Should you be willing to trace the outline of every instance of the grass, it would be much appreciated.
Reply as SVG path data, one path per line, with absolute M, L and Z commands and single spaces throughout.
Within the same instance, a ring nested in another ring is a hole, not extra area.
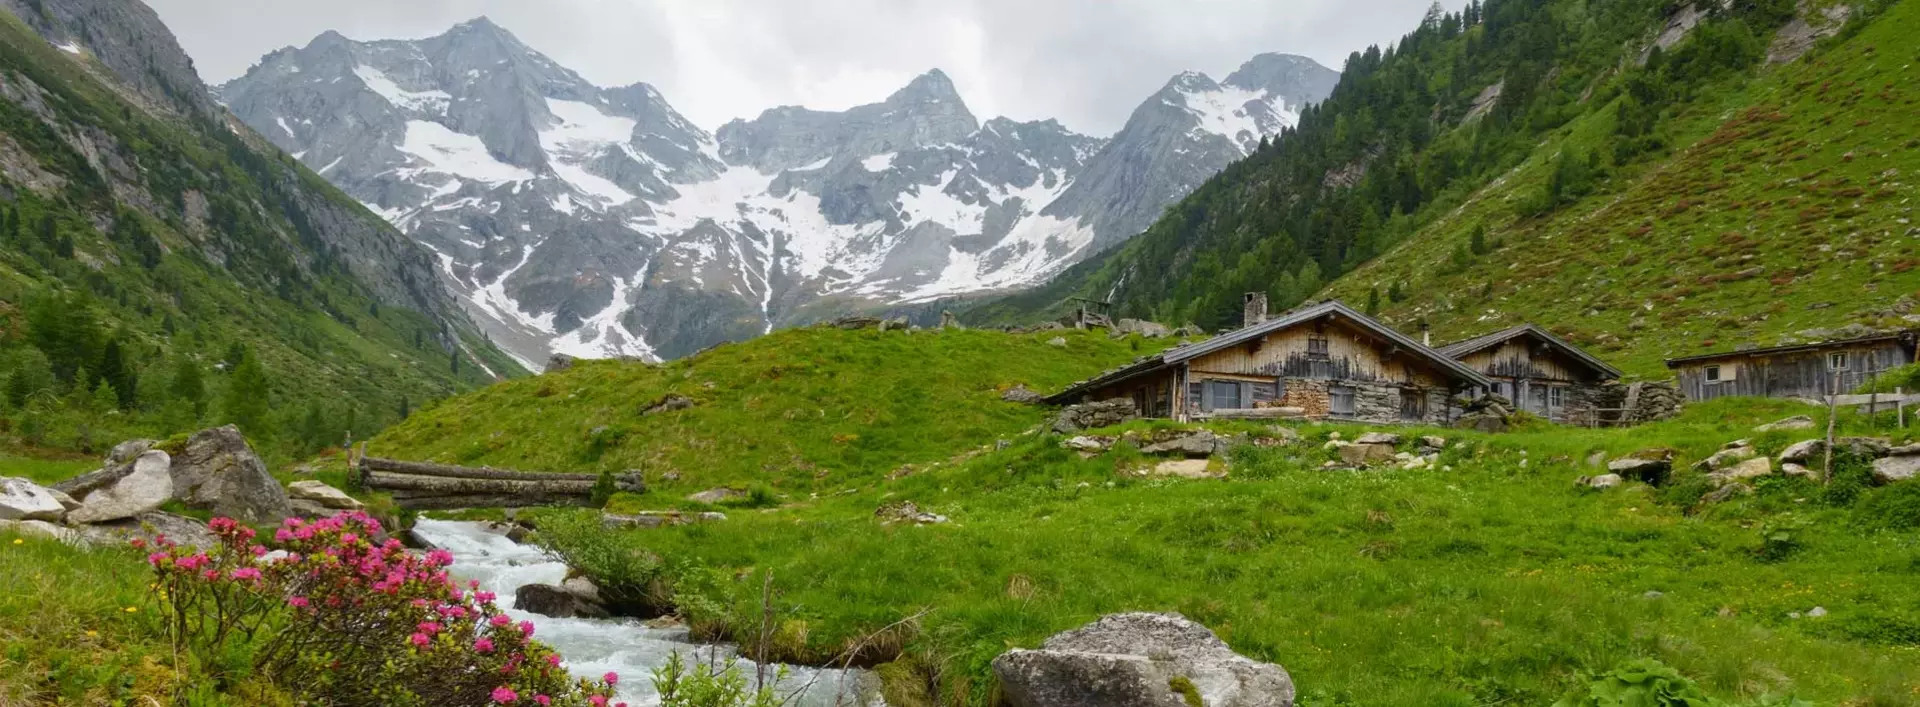
M 879 332 L 816 328 L 785 331 L 659 366 L 614 361 L 578 363 L 571 370 L 508 382 L 426 408 L 371 440 L 370 454 L 462 464 L 570 472 L 641 470 L 650 484 L 673 496 L 723 485 L 767 484 L 784 491 L 829 493 L 871 482 L 908 464 L 945 458 L 1030 428 L 1046 414 L 1041 408 L 1000 401 L 1001 392 L 1020 383 L 1047 392 L 1166 346 L 1169 340 L 1113 339 L 1103 333 L 1055 332 L 1021 335 L 984 331 Z M 647 409 L 672 394 L 692 399 L 691 408 L 648 414 Z M 1058 336 L 1065 346 L 1047 343 Z
M 1515 208 L 1545 182 L 1556 154 L 1598 151 L 1613 128 L 1613 111 L 1593 110 L 1541 144 L 1533 158 L 1393 250 L 1335 282 L 1326 295 L 1364 303 L 1369 290 L 1403 282 L 1409 298 L 1382 310 L 1388 320 L 1405 327 L 1427 320 L 1437 340 L 1455 340 L 1529 320 L 1550 327 L 1635 375 L 1665 376 L 1661 359 L 1806 338 L 1798 332 L 1856 323 L 1879 327 L 1904 327 L 1920 292 L 1920 257 L 1913 203 L 1920 150 L 1911 130 L 1920 57 L 1911 38 L 1920 33 L 1920 5 L 1894 3 L 1856 35 L 1700 99 L 1671 122 L 1674 151 L 1662 161 L 1614 171 L 1595 195 L 1545 217 L 1522 217 Z M 1482 225 L 1498 248 L 1463 270 L 1439 266 Z
M 100 461 L 89 458 L 66 458 L 62 456 L 47 458 L 8 455 L 0 452 L 0 477 L 20 477 L 41 485 L 47 485 L 100 468 Z
M 1229 481 L 1148 480 L 1122 473 L 1143 461 L 1132 449 L 1084 460 L 1041 434 L 973 459 L 924 467 L 920 473 L 839 497 L 798 500 L 776 511 L 732 514 L 727 522 L 607 535 L 589 513 L 553 512 L 541 525 L 549 543 L 608 551 L 601 558 L 647 557 L 639 576 L 681 583 L 670 591 L 692 621 L 722 635 L 750 639 L 759 620 L 758 577 L 773 575 L 780 636 L 762 650 L 786 660 L 829 661 L 875 630 L 924 611 L 911 633 L 892 632 L 861 658 L 889 664 L 890 688 L 947 704 L 990 704 L 992 657 L 1117 610 L 1177 611 L 1206 624 L 1244 654 L 1286 666 L 1308 705 L 1545 704 L 1620 662 L 1647 656 L 1675 666 L 1717 698 L 1737 702 L 1792 696 L 1821 704 L 1920 705 L 1920 532 L 1879 523 L 1914 503 L 1894 489 L 1870 490 L 1852 502 L 1830 506 L 1807 480 L 1768 479 L 1755 495 L 1708 508 L 1640 484 L 1599 494 L 1574 488 L 1588 454 L 1671 446 L 1687 464 L 1767 421 L 1806 409 L 1771 401 L 1732 400 L 1697 406 L 1679 420 L 1627 430 L 1540 429 L 1496 436 L 1429 430 L 1455 440 L 1435 470 L 1323 472 L 1321 443 L 1335 430 L 1351 439 L 1359 427 L 1306 426 L 1307 445 L 1241 453 Z M 906 499 L 953 521 L 926 527 L 882 525 L 872 517 L 876 505 Z M 1799 438 L 1776 432 L 1753 438 L 1765 450 Z M 1870 433 L 1873 421 L 1848 416 L 1842 433 Z M 1823 618 L 1790 618 L 1816 606 L 1831 612 Z M 1682 471 L 1676 488 L 1698 475 Z

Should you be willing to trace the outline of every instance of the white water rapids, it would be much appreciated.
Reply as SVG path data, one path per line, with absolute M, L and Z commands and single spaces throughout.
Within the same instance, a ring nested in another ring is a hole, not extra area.
M 716 647 L 688 642 L 686 629 L 652 629 L 633 619 L 566 619 L 546 617 L 512 609 L 516 589 L 527 584 L 560 584 L 568 568 L 534 547 L 516 543 L 482 523 L 420 519 L 413 529 L 421 538 L 454 555 L 451 573 L 461 581 L 476 580 L 484 590 L 496 593 L 498 605 L 516 620 L 531 620 L 536 626 L 535 638 L 557 650 L 574 676 L 596 678 L 609 671 L 620 673 L 619 698 L 637 707 L 660 703 L 650 680 L 654 669 L 664 664 L 672 653 L 679 652 L 688 664 L 707 661 Z M 880 698 L 860 696 L 865 671 L 826 670 L 788 666 L 788 678 L 776 687 L 776 694 L 790 707 L 884 706 Z M 736 665 L 751 683 L 756 664 L 741 658 Z M 724 663 L 735 655 L 728 647 L 720 647 L 717 661 Z

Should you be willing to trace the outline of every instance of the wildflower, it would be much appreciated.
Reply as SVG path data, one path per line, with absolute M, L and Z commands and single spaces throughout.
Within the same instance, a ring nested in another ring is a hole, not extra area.
M 294 596 L 287 599 L 288 605 L 298 609 L 309 608 L 310 602 L 307 598 L 300 596 Z
M 260 570 L 251 567 L 237 568 L 231 572 L 231 577 L 235 580 L 259 580 L 262 576 Z
M 85 633 L 87 637 L 96 637 L 100 634 L 95 630 L 87 630 Z
M 594 707 L 606 707 L 607 703 L 607 697 L 600 695 L 593 695 L 589 697 L 589 703 Z
M 511 618 L 505 615 L 495 615 L 490 620 L 491 624 L 496 627 L 504 627 L 512 623 Z
M 430 642 L 430 638 L 425 633 L 414 633 L 409 638 L 410 642 L 414 644 L 415 646 L 424 648 Z
M 477 640 L 474 645 L 475 650 L 480 653 L 491 653 L 494 649 L 494 643 L 488 638 L 483 637 Z
M 432 622 L 422 622 L 417 625 L 417 629 L 422 633 L 433 635 L 438 633 L 441 629 L 440 624 Z
M 13 541 L 13 545 L 19 545 L 24 544 L 24 540 L 16 537 Z
M 479 591 L 474 594 L 474 600 L 485 603 L 490 603 L 496 600 L 497 595 L 493 592 L 487 591 Z
M 554 667 L 558 667 L 561 665 L 562 661 L 561 657 L 557 654 L 550 654 L 546 656 L 547 663 Z
M 435 549 L 427 553 L 426 558 L 427 563 L 432 566 L 443 566 L 451 564 L 453 560 L 451 553 L 442 549 Z
M 501 686 L 493 690 L 491 696 L 496 703 L 506 704 L 516 701 L 518 697 L 517 693 L 509 687 L 505 686 Z
M 146 547 L 146 541 L 142 538 L 133 538 L 130 542 L 131 546 L 135 548 L 142 549 Z
M 546 695 L 542 694 L 534 697 L 535 702 L 543 707 L 551 706 L 551 698 Z
M 351 545 L 359 540 L 359 535 L 352 533 L 345 533 L 341 535 L 340 540 L 341 545 Z
M 534 634 L 534 625 L 529 621 L 521 621 L 519 624 L 519 628 L 523 635 L 523 636 L 530 637 Z
M 604 682 L 608 685 L 611 686 L 617 685 L 620 676 L 615 672 L 608 672 L 603 677 Z
M 138 607 L 133 606 L 125 607 L 124 611 L 129 614 L 133 613 L 137 613 Z

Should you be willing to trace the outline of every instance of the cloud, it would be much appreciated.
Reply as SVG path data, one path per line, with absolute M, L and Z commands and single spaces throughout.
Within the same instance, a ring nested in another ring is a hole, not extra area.
M 1102 135 L 1117 131 L 1135 106 L 1181 70 L 1200 70 L 1220 79 L 1255 53 L 1300 53 L 1338 70 L 1351 52 L 1393 41 L 1417 24 L 1430 0 L 1181 0 L 497 0 L 148 0 L 174 31 L 210 83 L 222 82 L 244 73 L 261 55 L 283 46 L 302 45 L 329 28 L 359 40 L 429 36 L 484 13 L 533 47 L 602 86 L 652 82 L 681 111 L 708 129 L 783 104 L 834 110 L 879 100 L 928 69 L 940 68 L 952 77 L 969 106 L 982 119 L 1002 114 L 1021 120 L 1057 118 L 1075 130 Z

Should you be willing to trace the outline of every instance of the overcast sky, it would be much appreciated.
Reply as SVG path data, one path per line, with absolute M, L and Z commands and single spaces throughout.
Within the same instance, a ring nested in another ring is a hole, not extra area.
M 485 14 L 533 47 L 602 86 L 652 82 L 679 111 L 707 129 L 782 104 L 833 110 L 880 100 L 922 72 L 937 67 L 950 74 L 972 111 L 983 120 L 1000 114 L 1024 121 L 1055 117 L 1076 131 L 1104 136 L 1117 130 L 1134 107 L 1181 70 L 1199 70 L 1221 80 L 1251 55 L 1271 51 L 1305 55 L 1337 70 L 1351 51 L 1393 41 L 1416 25 L 1431 0 L 147 0 L 175 32 L 208 83 L 221 83 L 245 72 L 260 56 L 281 46 L 303 45 L 328 28 L 360 40 L 432 36 L 461 21 Z

